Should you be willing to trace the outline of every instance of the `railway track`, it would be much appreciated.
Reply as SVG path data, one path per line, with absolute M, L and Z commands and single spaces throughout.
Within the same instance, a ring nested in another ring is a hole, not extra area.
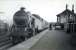
M 8 35 L 3 35 L 1 36 L 0 37 L 0 50 L 3 50 L 13 45 L 12 42 L 12 40 L 10 40 Z
M 9 35 L 2 35 L 4 36 L 0 36 L 0 50 L 6 50 L 11 47 L 15 46 L 16 44 L 12 44 L 12 40 L 10 40 Z M 20 43 L 16 43 L 18 44 Z M 27 40 L 27 39 L 26 38 L 26 40 Z

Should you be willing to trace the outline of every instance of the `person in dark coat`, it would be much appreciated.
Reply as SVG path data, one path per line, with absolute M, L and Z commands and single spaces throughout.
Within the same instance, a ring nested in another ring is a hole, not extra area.
M 52 24 L 51 23 L 49 27 L 51 31 L 52 28 Z

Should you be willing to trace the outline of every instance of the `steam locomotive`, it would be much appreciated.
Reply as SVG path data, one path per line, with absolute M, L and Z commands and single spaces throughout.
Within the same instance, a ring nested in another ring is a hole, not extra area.
M 24 10 L 26 8 L 22 7 L 21 8 L 21 9 L 14 14 L 13 19 L 13 24 L 11 28 L 11 32 L 10 30 L 11 34 L 11 37 L 13 44 L 21 42 L 26 40 L 26 39 L 31 37 L 32 35 L 33 37 L 34 29 L 30 28 L 29 25 L 30 25 L 29 22 L 29 18 L 27 14 Z M 32 21 L 31 20 L 31 22 L 32 22 Z

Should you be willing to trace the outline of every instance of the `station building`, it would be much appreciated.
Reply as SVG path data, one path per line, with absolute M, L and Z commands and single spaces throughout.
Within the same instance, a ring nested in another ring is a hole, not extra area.
M 74 12 L 74 5 L 72 5 L 72 10 L 70 10 L 68 9 L 68 5 L 66 5 L 66 9 L 60 13 L 58 14 L 57 15 L 57 23 L 60 23 L 64 25 L 64 29 L 63 27 L 64 31 L 71 32 L 76 32 L 76 14 Z

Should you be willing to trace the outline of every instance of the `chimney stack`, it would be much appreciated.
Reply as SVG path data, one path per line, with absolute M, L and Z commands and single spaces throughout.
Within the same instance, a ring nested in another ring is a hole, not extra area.
M 66 9 L 67 11 L 68 6 L 66 3 Z
M 74 3 L 72 6 L 72 11 L 74 14 Z

